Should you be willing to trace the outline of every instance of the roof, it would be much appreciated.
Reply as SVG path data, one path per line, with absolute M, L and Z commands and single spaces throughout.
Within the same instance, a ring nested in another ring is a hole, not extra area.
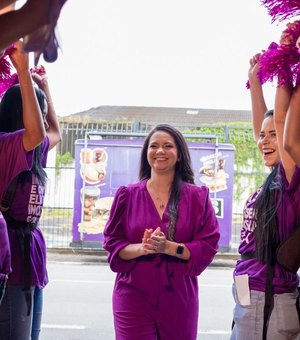
M 60 120 L 67 121 L 90 121 L 94 122 L 109 121 L 134 121 L 146 123 L 168 123 L 173 124 L 196 125 L 211 124 L 219 122 L 251 122 L 251 111 L 249 110 L 212 109 L 182 108 L 160 107 L 125 106 L 98 106 L 100 107 L 93 108 L 61 118 Z

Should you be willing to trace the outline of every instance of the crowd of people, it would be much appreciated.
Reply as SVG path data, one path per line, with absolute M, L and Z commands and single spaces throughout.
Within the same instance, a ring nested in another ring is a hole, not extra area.
M 199 303 L 198 276 L 209 266 L 219 249 L 220 230 L 207 186 L 196 185 L 188 146 L 181 132 L 170 124 L 159 124 L 146 136 L 141 152 L 138 182 L 122 186 L 116 192 L 108 221 L 105 227 L 103 248 L 108 252 L 108 262 L 112 271 L 117 272 L 112 299 L 115 334 L 117 340 L 153 339 L 172 340 L 182 339 L 195 340 L 197 335 Z M 0 104 L 0 340 L 38 340 L 40 335 L 43 306 L 43 290 L 48 282 L 45 241 L 39 225 L 47 177 L 45 170 L 48 152 L 61 141 L 61 136 L 45 68 L 37 64 L 42 52 L 46 61 L 56 61 L 58 47 L 54 31 L 59 14 L 66 0 L 41 1 L 29 0 L 18 10 L 14 10 L 15 0 L 2 0 L 0 4 L 0 28 L 12 27 L 0 42 L 0 56 L 10 47 L 8 55 L 17 75 L 17 82 L 6 90 Z M 299 46 L 300 24 L 296 21 L 287 25 L 278 44 L 271 44 L 267 50 L 256 54 L 250 60 L 247 86 L 250 90 L 254 138 L 261 153 L 264 165 L 271 171 L 260 187 L 245 201 L 239 249 L 240 258 L 234 267 L 232 292 L 235 303 L 230 340 L 273 340 L 300 339 L 299 266 L 292 270 L 278 259 L 279 247 L 300 228 L 300 84 L 299 80 L 300 64 Z M 273 21 L 289 19 L 300 12 L 300 1 L 260 0 L 268 9 Z M 273 108 L 267 109 L 262 86 L 267 81 L 277 81 Z M 31 50 L 36 53 L 34 69 L 30 68 L 28 54 Z M 300 256 L 290 248 L 288 257 Z M 36 20 L 30 20 L 34 10 Z M 300 263 L 300 258 L 293 262 Z

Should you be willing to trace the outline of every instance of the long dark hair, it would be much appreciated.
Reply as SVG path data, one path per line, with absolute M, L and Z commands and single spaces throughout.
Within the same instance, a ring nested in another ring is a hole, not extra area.
M 186 142 L 181 132 L 173 127 L 167 124 L 159 124 L 149 133 L 144 142 L 141 153 L 139 175 L 139 180 L 149 179 L 151 176 L 151 168 L 149 164 L 147 159 L 147 155 L 149 144 L 150 139 L 155 132 L 162 131 L 167 133 L 171 135 L 174 139 L 177 148 L 178 156 L 178 160 L 175 167 L 175 174 L 174 179 L 172 183 L 170 197 L 169 211 L 170 215 L 170 224 L 168 230 L 168 235 L 169 239 L 173 240 L 176 230 L 176 225 L 178 213 L 178 204 L 182 181 L 189 182 L 187 183 L 195 184 L 194 179 L 194 173 L 192 169 L 190 153 Z
M 21 94 L 20 85 L 16 84 L 7 90 L 1 101 L 0 106 L 0 132 L 13 132 L 24 128 L 23 119 L 23 115 L 22 98 Z M 35 148 L 34 152 L 34 156 L 33 165 L 31 171 L 40 181 L 44 186 L 46 182 L 47 175 L 41 164 L 42 146 L 41 144 Z M 45 114 L 45 103 L 46 95 L 40 88 L 34 87 L 38 102 L 42 113 Z M 22 184 L 25 180 L 26 174 L 28 172 L 23 172 L 20 177 L 20 181 Z
M 255 235 L 255 255 L 258 260 L 263 263 L 274 264 L 275 262 L 275 253 L 279 243 L 279 235 L 277 221 L 277 211 L 282 199 L 282 182 L 280 172 L 280 165 L 278 164 L 273 167 L 271 172 L 263 183 L 262 188 L 256 199 L 254 206 L 254 218 L 256 225 L 254 233 Z M 273 116 L 273 110 L 270 110 L 265 113 L 265 118 Z

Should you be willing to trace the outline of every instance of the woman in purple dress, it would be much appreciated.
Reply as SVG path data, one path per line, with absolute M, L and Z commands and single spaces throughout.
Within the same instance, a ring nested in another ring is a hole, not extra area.
M 249 197 L 244 207 L 243 220 L 239 250 L 241 257 L 237 262 L 234 272 L 234 280 L 233 293 L 236 304 L 234 310 L 234 325 L 230 340 L 256 340 L 265 339 L 276 340 L 299 339 L 300 333 L 300 326 L 298 312 L 297 287 L 299 283 L 298 274 L 287 271 L 276 262 L 276 250 L 281 241 L 285 240 L 295 229 L 299 225 L 300 199 L 300 170 L 287 152 L 283 149 L 283 134 L 285 122 L 285 116 L 289 106 L 291 96 L 294 91 L 293 86 L 283 85 L 277 87 L 275 100 L 274 117 L 272 110 L 265 112 L 267 110 L 262 90 L 262 86 L 258 76 L 260 54 L 256 54 L 250 61 L 249 77 L 252 105 L 254 135 L 262 155 L 265 166 L 269 167 L 271 171 L 261 187 Z
M 165 124 L 154 127 L 145 140 L 141 154 L 139 177 L 140 181 L 135 184 L 120 187 L 116 193 L 109 218 L 104 231 L 104 248 L 109 252 L 108 259 L 111 269 L 117 273 L 113 295 L 113 308 L 116 339 L 130 339 L 195 340 L 197 336 L 198 310 L 198 276 L 208 267 L 218 250 L 219 232 L 218 222 L 206 187 L 195 186 L 188 147 L 181 133 L 177 129 Z
M 21 43 L 17 43 L 16 48 L 11 55 L 11 60 L 18 73 L 19 83 L 7 90 L 1 102 L 0 109 L 0 199 L 3 215 L 7 223 L 11 254 L 11 262 L 12 272 L 9 274 L 5 293 L 0 308 L 0 340 L 20 340 L 39 339 L 42 311 L 42 297 L 43 289 L 48 281 L 46 266 L 46 245 L 38 223 L 42 211 L 45 186 L 47 177 L 45 172 L 48 150 L 55 146 L 61 139 L 59 126 L 51 98 L 47 79 L 43 68 L 37 68 L 31 73 L 29 69 L 28 54 L 23 53 Z M 12 199 L 8 199 L 7 192 L 11 195 Z M 37 83 L 38 87 L 34 86 L 33 80 Z

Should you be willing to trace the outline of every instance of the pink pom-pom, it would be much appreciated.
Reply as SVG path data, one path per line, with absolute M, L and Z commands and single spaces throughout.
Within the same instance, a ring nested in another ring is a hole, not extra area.
M 279 46 L 276 42 L 271 43 L 266 51 L 260 56 L 259 62 L 259 70 L 257 74 L 262 85 L 267 82 L 274 82 L 276 79 L 278 86 L 290 84 L 296 85 L 300 68 L 300 55 L 296 46 L 296 43 L 300 34 L 300 21 L 294 21 L 296 22 L 286 24 L 287 28 L 282 33 Z
M 11 70 L 12 68 L 8 58 L 11 53 L 12 53 L 14 49 L 14 45 L 13 45 L 8 48 L 0 58 L 0 98 L 2 98 L 6 90 L 14 84 L 16 80 L 15 75 L 11 74 Z
M 267 8 L 268 12 L 272 19 L 272 22 L 277 21 L 275 20 L 281 21 L 300 15 L 300 1 L 298 0 L 261 0 L 261 4 Z

